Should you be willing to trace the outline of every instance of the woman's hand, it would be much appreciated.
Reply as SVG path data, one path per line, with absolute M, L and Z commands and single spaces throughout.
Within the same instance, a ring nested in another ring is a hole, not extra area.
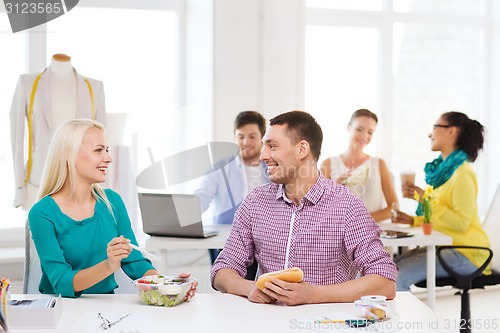
M 402 193 L 404 198 L 407 198 L 414 199 L 414 192 L 417 192 L 419 195 L 420 200 L 425 192 L 420 188 L 414 184 L 409 182 L 406 182 L 406 183 L 402 185 Z
M 198 281 L 194 280 L 196 281 L 193 281 L 191 288 L 186 295 L 185 300 L 186 301 L 194 297 L 197 289 L 198 283 Z M 190 273 L 182 273 L 177 276 L 180 278 L 188 278 L 190 277 Z
M 352 174 L 353 173 L 353 169 L 351 168 L 349 168 L 346 173 L 345 173 L 341 175 L 336 179 L 336 183 L 339 184 L 345 184 L 347 180 Z
M 400 211 L 397 211 L 397 213 L 395 217 L 392 220 L 393 223 L 398 223 L 412 225 L 413 223 L 413 217 L 407 214 Z
M 107 249 L 106 250 L 108 258 L 107 261 L 108 266 L 114 271 L 118 270 L 121 266 L 121 260 L 128 257 L 132 249 L 129 244 L 130 240 L 120 236 L 121 237 L 116 237 L 111 240 L 107 245 Z

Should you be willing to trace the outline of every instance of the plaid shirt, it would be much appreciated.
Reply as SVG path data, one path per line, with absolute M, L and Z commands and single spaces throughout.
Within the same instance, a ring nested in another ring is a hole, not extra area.
M 259 265 L 260 274 L 292 267 L 300 267 L 304 272 L 304 281 L 312 284 L 323 285 L 337 284 L 354 279 L 359 271 L 364 275 L 376 274 L 393 281 L 397 279 L 397 268 L 385 250 L 379 236 L 381 230 L 360 200 L 350 192 L 346 186 L 338 185 L 320 175 L 316 183 L 302 199 L 299 207 L 286 197 L 283 185 L 271 183 L 256 188 L 248 194 L 236 212 L 230 235 L 222 251 L 213 266 L 211 274 L 212 283 L 218 270 L 225 268 L 234 270 L 241 276 L 246 276 L 246 268 L 256 259 Z

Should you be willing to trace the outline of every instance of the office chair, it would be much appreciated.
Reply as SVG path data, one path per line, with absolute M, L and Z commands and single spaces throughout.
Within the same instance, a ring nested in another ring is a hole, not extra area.
M 436 286 L 453 286 L 454 288 L 461 289 L 461 310 L 460 333 L 471 333 L 471 319 L 469 289 L 483 289 L 488 286 L 500 284 L 500 240 L 496 239 L 500 232 L 500 184 L 499 184 L 485 219 L 482 226 L 489 238 L 491 248 L 468 246 L 443 246 L 439 247 L 436 253 L 439 260 L 445 270 L 449 273 L 450 277 L 440 278 L 436 278 Z M 487 251 L 489 255 L 483 265 L 474 272 L 468 275 L 462 275 L 453 271 L 442 258 L 442 252 L 451 249 L 458 249 L 477 249 Z M 492 262 L 492 275 L 486 275 L 480 273 Z M 416 286 L 426 288 L 426 280 L 416 283 Z M 496 252 L 496 256 L 492 255 Z
M 38 287 L 40 281 L 41 275 L 40 261 L 35 246 L 31 237 L 31 233 L 27 220 L 25 227 L 25 259 L 24 263 L 23 286 L 23 294 L 39 294 Z
M 36 248 L 32 239 L 30 229 L 28 223 L 26 223 L 25 230 L 25 256 L 23 280 L 23 294 L 40 294 L 38 288 L 42 274 L 39 257 L 37 253 Z M 131 280 L 124 272 L 121 268 L 115 272 L 115 279 L 119 287 L 115 289 L 115 293 L 120 294 L 133 294 L 137 293 L 136 289 Z

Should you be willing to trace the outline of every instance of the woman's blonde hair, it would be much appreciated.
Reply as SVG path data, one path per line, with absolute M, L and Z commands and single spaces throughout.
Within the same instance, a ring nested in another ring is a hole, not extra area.
M 63 122 L 57 129 L 51 141 L 37 197 L 37 200 L 59 192 L 68 179 L 70 190 L 70 194 L 73 194 L 75 190 L 76 168 L 76 161 L 84 138 L 89 129 L 96 128 L 106 133 L 105 127 L 101 124 L 95 121 L 88 119 L 73 119 Z M 97 184 L 92 184 L 92 194 L 96 200 L 102 200 L 107 206 L 112 214 L 111 205 L 103 189 Z

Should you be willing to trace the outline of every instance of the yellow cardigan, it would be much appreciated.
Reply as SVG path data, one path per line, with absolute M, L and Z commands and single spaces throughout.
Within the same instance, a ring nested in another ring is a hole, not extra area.
M 431 201 L 432 213 L 431 221 L 434 229 L 452 237 L 453 241 L 453 245 L 466 245 L 473 246 L 490 247 L 490 242 L 480 223 L 479 218 L 477 202 L 477 195 L 478 191 L 476 175 L 472 168 L 470 163 L 466 162 L 457 168 L 449 180 L 433 191 L 433 200 Z M 486 251 L 474 250 L 466 250 L 456 249 L 471 261 L 477 268 L 483 264 L 487 257 Z M 423 222 L 423 216 L 414 216 L 414 226 L 420 226 Z M 491 274 L 491 263 L 482 273 L 487 275 Z

